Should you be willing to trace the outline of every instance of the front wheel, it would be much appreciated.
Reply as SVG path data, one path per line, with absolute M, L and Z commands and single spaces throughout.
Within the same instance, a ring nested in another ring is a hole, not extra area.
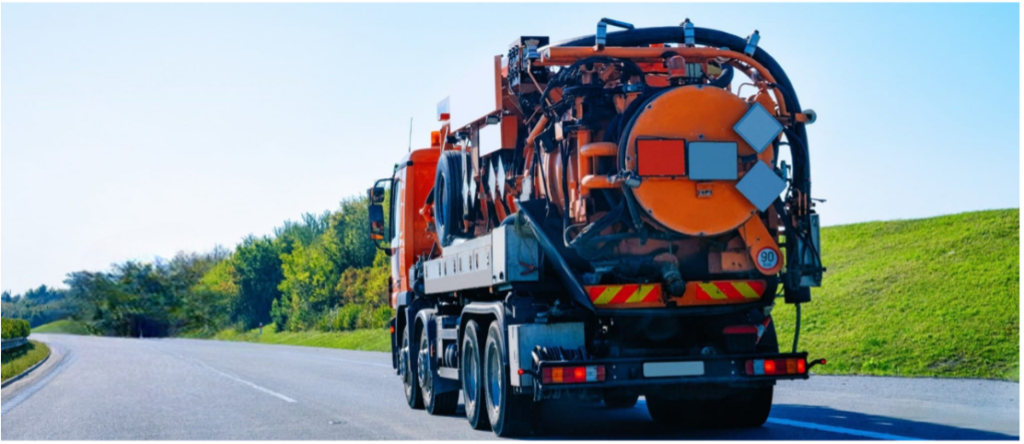
M 516 395 L 512 392 L 511 381 L 504 362 L 507 355 L 507 349 L 501 327 L 499 322 L 493 322 L 489 328 L 485 347 L 484 364 L 486 409 L 493 429 L 496 435 L 500 437 L 515 437 L 527 435 L 532 432 L 532 419 L 530 415 L 531 400 L 528 396 Z
M 413 409 L 423 409 L 424 407 L 421 391 L 416 371 L 416 367 L 413 363 L 414 356 L 411 351 L 411 342 L 408 334 L 404 334 L 400 351 L 399 364 L 400 375 L 402 378 L 408 405 Z

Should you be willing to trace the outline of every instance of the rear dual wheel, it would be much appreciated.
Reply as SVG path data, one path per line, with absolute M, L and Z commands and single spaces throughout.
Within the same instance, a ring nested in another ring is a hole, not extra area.
M 484 407 L 483 371 L 481 330 L 479 324 L 474 320 L 470 320 L 466 326 L 461 348 L 462 352 L 460 363 L 460 378 L 462 382 L 462 390 L 467 418 L 471 426 L 477 430 L 489 430 L 490 426 L 488 415 Z
M 766 385 L 758 387 L 735 389 L 726 396 L 718 399 L 686 399 L 671 391 L 648 394 L 646 398 L 650 415 L 655 421 L 689 428 L 740 428 L 761 427 L 766 421 L 771 411 L 774 386 Z M 778 353 L 779 347 L 774 321 L 767 327 L 756 348 L 758 353 Z M 681 390 L 685 393 L 685 387 Z
M 419 334 L 418 363 L 417 374 L 422 394 L 422 402 L 425 409 L 432 415 L 449 415 L 455 412 L 458 403 L 459 391 L 441 393 L 437 393 L 435 384 L 437 376 L 431 368 L 430 362 L 431 358 L 430 347 L 427 331 L 421 328 Z
M 737 391 L 723 398 L 709 400 L 697 399 L 675 398 L 660 394 L 651 394 L 646 397 L 648 410 L 652 418 L 657 422 L 688 428 L 745 428 L 762 426 L 769 416 L 772 404 L 773 386 L 765 386 Z
M 494 322 L 489 326 L 484 352 L 484 366 L 483 371 L 484 377 L 485 409 L 495 434 L 501 437 L 515 437 L 529 435 L 532 431 L 532 400 L 527 396 L 514 394 L 504 357 L 508 356 L 507 349 L 502 329 L 498 322 Z

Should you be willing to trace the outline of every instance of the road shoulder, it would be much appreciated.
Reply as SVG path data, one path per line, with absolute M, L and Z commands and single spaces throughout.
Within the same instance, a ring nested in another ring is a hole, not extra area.
M 31 387 L 48 375 L 61 364 L 64 359 L 66 354 L 64 350 L 50 342 L 46 342 L 47 347 L 51 350 L 49 356 L 39 363 L 17 376 L 3 383 L 0 393 L 0 401 L 6 402 L 19 394 L 27 387 Z

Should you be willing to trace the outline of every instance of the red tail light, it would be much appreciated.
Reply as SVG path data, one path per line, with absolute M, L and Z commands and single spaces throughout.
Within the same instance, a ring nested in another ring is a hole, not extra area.
M 605 366 L 567 366 L 565 367 L 547 367 L 543 369 L 542 376 L 543 383 L 548 384 L 571 384 L 580 383 L 603 382 L 605 379 Z
M 779 359 L 751 360 L 746 362 L 746 374 L 751 375 L 759 376 L 766 375 L 806 374 L 806 363 L 805 359 L 799 358 L 792 358 L 790 359 Z
M 758 328 L 753 325 L 732 325 L 724 328 L 723 333 L 727 335 L 732 334 L 758 334 Z

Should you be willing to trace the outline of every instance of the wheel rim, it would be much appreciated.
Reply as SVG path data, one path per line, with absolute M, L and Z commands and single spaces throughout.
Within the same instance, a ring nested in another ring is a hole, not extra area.
M 467 404 L 475 404 L 477 400 L 476 396 L 479 392 L 479 382 L 478 378 L 479 370 L 479 360 L 475 345 L 471 342 L 467 340 L 465 353 L 466 357 L 463 363 L 465 369 L 463 377 L 464 385 L 464 394 Z
M 493 411 L 498 412 L 502 403 L 500 385 L 501 381 L 500 364 L 500 358 L 496 344 L 492 343 L 488 349 L 486 371 L 487 371 L 488 397 L 489 406 Z
M 432 374 L 429 368 L 429 344 L 426 332 L 422 332 L 419 347 L 418 371 L 420 383 L 424 397 L 424 400 L 429 403 L 432 395 Z

